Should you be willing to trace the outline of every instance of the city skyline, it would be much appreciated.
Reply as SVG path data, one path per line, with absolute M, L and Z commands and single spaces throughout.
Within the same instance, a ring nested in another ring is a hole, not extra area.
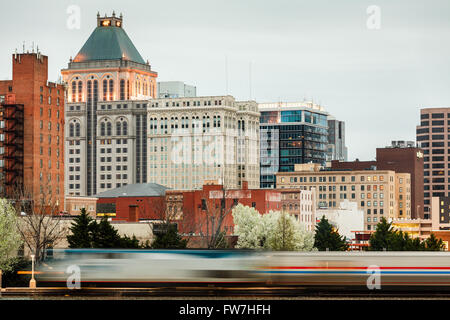
M 80 43 L 86 41 L 93 27 L 96 14 L 124 13 L 126 30 L 139 51 L 158 73 L 159 81 L 178 80 L 197 86 L 199 96 L 208 96 L 230 94 L 243 101 L 250 97 L 261 103 L 265 102 L 314 100 L 337 118 L 346 122 L 347 143 L 350 159 L 371 160 L 375 158 L 375 148 L 389 145 L 391 140 L 415 140 L 415 130 L 420 108 L 450 105 L 450 93 L 444 88 L 450 77 L 442 71 L 450 67 L 444 59 L 450 48 L 440 41 L 448 32 L 450 24 L 445 18 L 445 12 L 450 11 L 450 6 L 442 1 L 426 6 L 417 2 L 398 1 L 394 5 L 382 0 L 377 3 L 381 11 L 381 28 L 377 30 L 367 29 L 367 9 L 372 3 L 364 1 L 335 4 L 323 3 L 314 4 L 285 2 L 281 5 L 255 1 L 218 3 L 199 1 L 190 5 L 175 1 L 165 4 L 145 4 L 141 6 L 126 6 L 116 1 L 86 2 L 57 1 L 44 5 L 28 1 L 29 10 L 20 14 L 25 24 L 11 23 L 21 12 L 14 3 L 1 4 L 3 11 L 11 11 L 0 23 L 6 35 L 0 58 L 8 62 L 15 49 L 22 53 L 22 41 L 26 41 L 26 50 L 31 50 L 32 41 L 46 55 L 50 57 L 49 80 L 56 80 L 61 71 L 78 52 Z M 66 24 L 69 17 L 67 10 L 71 5 L 78 5 L 81 11 L 80 29 L 69 29 Z M 0 79 L 8 79 L 11 75 L 11 65 L 6 63 L 0 66 Z M 250 63 L 252 72 L 252 87 L 248 86 Z

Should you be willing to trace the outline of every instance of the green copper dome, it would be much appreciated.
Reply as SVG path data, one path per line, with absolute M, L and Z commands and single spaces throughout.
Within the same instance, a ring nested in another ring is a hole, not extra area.
M 121 27 L 111 26 L 104 27 L 99 25 L 93 32 L 75 58 L 73 62 L 83 62 L 101 60 L 117 60 L 121 59 L 133 61 L 138 63 L 145 64 L 145 62 L 126 33 Z

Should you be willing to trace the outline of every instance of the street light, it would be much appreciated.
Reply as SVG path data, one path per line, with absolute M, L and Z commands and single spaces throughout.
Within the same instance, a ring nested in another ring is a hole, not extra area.
M 35 289 L 36 287 L 36 280 L 34 278 L 34 267 L 35 255 L 31 254 L 33 255 L 30 255 L 32 260 L 32 277 L 30 281 L 29 286 L 30 288 Z

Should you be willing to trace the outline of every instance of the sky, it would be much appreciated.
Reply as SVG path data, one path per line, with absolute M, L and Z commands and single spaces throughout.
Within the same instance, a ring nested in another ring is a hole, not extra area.
M 197 87 L 197 95 L 206 96 L 231 94 L 238 100 L 254 99 L 258 102 L 291 102 L 309 100 L 319 103 L 331 114 L 346 123 L 346 141 L 349 159 L 371 160 L 375 158 L 375 148 L 390 145 L 392 140 L 415 140 L 415 129 L 419 121 L 419 108 L 435 106 L 450 106 L 450 0 L 398 0 L 309 0 L 221 0 L 176 0 L 154 1 L 130 0 L 126 1 L 106 0 L 27 0 L 23 1 L 0 1 L 0 40 L 0 80 L 11 79 L 11 55 L 16 49 L 21 52 L 25 40 L 25 50 L 31 50 L 33 42 L 49 59 L 49 80 L 56 81 L 72 56 L 74 58 L 96 26 L 96 14 L 124 13 L 123 27 L 143 57 L 158 74 L 158 81 L 182 81 Z M 74 5 L 80 13 L 78 18 L 71 9 Z

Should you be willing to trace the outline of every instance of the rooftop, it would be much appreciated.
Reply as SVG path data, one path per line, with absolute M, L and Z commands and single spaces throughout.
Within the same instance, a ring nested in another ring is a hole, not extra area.
M 127 60 L 143 64 L 146 63 L 122 27 L 122 16 L 119 18 L 115 17 L 115 13 L 113 13 L 112 17 L 103 17 L 97 16 L 97 26 L 74 59 L 73 62 L 82 62 L 104 60 Z
M 117 188 L 100 193 L 94 196 L 100 198 L 108 198 L 127 197 L 164 196 L 166 191 L 168 188 L 162 185 L 155 183 L 141 183 L 137 184 L 130 184 Z

